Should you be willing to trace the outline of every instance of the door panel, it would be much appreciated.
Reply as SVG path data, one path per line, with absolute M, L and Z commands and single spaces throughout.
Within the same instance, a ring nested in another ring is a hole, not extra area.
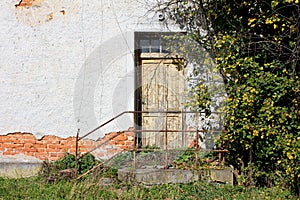
M 184 71 L 180 66 L 180 64 L 173 59 L 167 58 L 169 59 L 141 59 L 141 76 L 142 84 L 141 99 L 142 103 L 141 107 L 142 111 L 180 111 L 183 109 L 182 105 L 183 101 L 185 84 L 184 75 Z M 142 113 L 142 130 L 182 130 L 184 127 L 184 123 L 182 114 L 168 114 L 167 119 L 165 113 Z M 142 137 L 142 142 L 143 146 L 154 146 L 164 148 L 166 143 L 165 132 L 143 132 Z M 182 132 L 168 132 L 168 148 L 176 148 L 184 146 L 184 136 Z

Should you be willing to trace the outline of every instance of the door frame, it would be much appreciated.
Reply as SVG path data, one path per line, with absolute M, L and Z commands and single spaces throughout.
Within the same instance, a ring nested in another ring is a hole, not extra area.
M 135 130 L 139 130 L 136 134 L 136 143 L 137 147 L 141 147 L 142 145 L 142 132 L 139 131 L 142 130 L 142 113 L 139 111 L 142 111 L 142 87 L 138 87 L 141 85 L 142 81 L 142 74 L 141 69 L 142 71 L 141 63 L 142 65 L 142 60 L 148 58 L 142 58 L 141 55 L 144 50 L 140 46 L 140 41 L 143 40 L 157 40 L 162 41 L 162 36 L 163 37 L 168 36 L 173 36 L 181 34 L 181 35 L 186 33 L 180 32 L 135 32 L 134 35 L 134 60 L 135 65 L 134 68 L 134 87 L 135 91 L 134 96 L 134 108 L 136 112 L 134 116 L 135 127 Z M 177 55 L 166 51 L 163 46 L 164 44 L 165 43 L 161 42 L 159 46 L 159 53 L 157 49 L 155 49 L 155 53 L 151 52 L 151 49 L 149 49 L 149 55 L 150 55 L 149 59 L 162 59 L 165 57 L 166 59 L 170 59 L 174 58 L 178 59 L 182 59 L 184 58 L 179 58 L 175 56 Z M 167 57 L 164 56 L 168 55 L 168 54 L 171 54 Z M 151 45 L 150 43 L 150 48 L 152 48 Z

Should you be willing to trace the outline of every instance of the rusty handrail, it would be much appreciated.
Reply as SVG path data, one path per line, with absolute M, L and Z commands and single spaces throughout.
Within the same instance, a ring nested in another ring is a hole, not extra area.
M 208 152 L 217 152 L 221 154 L 227 152 L 227 150 L 210 150 L 200 149 L 198 144 L 199 136 L 198 137 L 199 132 L 208 132 L 205 130 L 199 130 L 198 127 L 199 114 L 205 114 L 205 112 L 193 111 L 169 111 L 171 110 L 165 111 L 158 110 L 156 111 L 125 111 L 108 120 L 94 129 L 88 132 L 79 138 L 79 134 L 80 130 L 79 128 L 76 135 L 76 150 L 75 154 L 76 158 L 76 168 L 78 165 L 78 151 L 79 149 L 78 142 L 106 125 L 120 117 L 125 114 L 134 114 L 143 113 L 147 114 L 152 113 L 158 113 L 165 114 L 166 120 L 165 130 L 138 130 L 134 129 L 135 136 L 134 137 L 134 145 L 132 151 L 133 149 L 134 155 L 134 169 L 136 165 L 135 160 L 136 154 L 135 156 L 136 151 L 145 150 L 149 151 L 150 149 L 137 148 L 136 143 L 136 133 L 145 132 L 165 132 L 166 142 L 166 168 L 168 164 L 168 143 L 167 139 L 169 131 L 170 132 L 196 132 L 196 147 L 195 151 L 197 152 L 201 151 Z M 167 122 L 168 114 L 189 114 L 191 113 L 195 113 L 196 115 L 196 128 L 195 130 L 191 129 L 187 130 L 168 130 Z M 105 141 L 91 150 L 83 154 L 81 157 L 91 152 L 110 141 L 112 139 L 118 136 L 119 134 L 107 139 L 107 141 Z M 211 114 L 222 114 L 219 112 L 211 112 Z M 198 156 L 197 154 L 196 162 L 198 162 Z M 129 132 L 131 130 L 126 130 L 128 131 L 121 131 L 124 132 Z M 223 164 L 224 162 L 224 156 L 222 162 Z M 223 132 L 221 131 L 213 131 L 216 132 Z M 185 151 L 187 150 L 186 148 Z
M 79 136 L 79 140 L 78 141 L 88 136 L 101 128 L 112 121 L 125 114 L 131 113 L 135 111 L 125 111 L 121 113 L 107 121 L 102 124 L 89 132 L 84 135 L 80 137 Z
M 152 113 L 160 113 L 171 114 L 175 114 L 186 113 L 184 114 L 193 113 L 204 113 L 205 115 L 205 112 L 191 111 L 161 111 L 157 110 L 159 111 L 125 111 L 119 114 L 105 122 L 94 129 L 90 131 L 84 135 L 80 137 L 79 136 L 79 141 L 80 140 L 88 136 L 101 128 L 107 124 L 108 124 L 112 121 L 113 121 L 118 118 L 125 114 L 143 113 L 147 114 Z M 221 112 L 210 112 L 213 114 L 218 114 Z

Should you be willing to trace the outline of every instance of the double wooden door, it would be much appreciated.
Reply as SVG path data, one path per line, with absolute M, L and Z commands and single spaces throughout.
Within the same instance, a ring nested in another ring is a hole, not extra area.
M 182 132 L 173 132 L 184 129 L 185 115 L 177 112 L 183 110 L 183 105 L 185 85 L 185 78 L 184 68 L 182 65 L 181 60 L 173 58 L 156 58 L 143 56 L 140 60 L 139 70 L 140 74 L 139 73 L 141 87 L 140 88 L 140 100 L 141 104 L 140 108 L 142 112 L 141 115 L 141 128 L 143 131 L 141 135 L 142 139 L 141 141 L 143 146 L 154 146 L 160 148 L 165 148 L 167 143 L 168 148 L 179 148 L 185 146 L 185 134 Z M 173 111 L 175 112 L 166 114 L 166 111 Z M 166 131 L 168 132 L 166 137 Z

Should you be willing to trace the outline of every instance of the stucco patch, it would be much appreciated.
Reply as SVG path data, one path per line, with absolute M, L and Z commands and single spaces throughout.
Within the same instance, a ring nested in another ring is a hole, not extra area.
M 74 15 L 74 13 L 78 12 L 79 8 L 80 8 L 80 4 L 79 0 L 72 0 L 74 1 L 68 0 L 22 0 L 17 4 L 15 5 L 16 9 L 16 12 L 15 12 L 18 22 L 27 25 L 32 26 L 36 26 L 54 20 L 60 19 L 60 18 Z

